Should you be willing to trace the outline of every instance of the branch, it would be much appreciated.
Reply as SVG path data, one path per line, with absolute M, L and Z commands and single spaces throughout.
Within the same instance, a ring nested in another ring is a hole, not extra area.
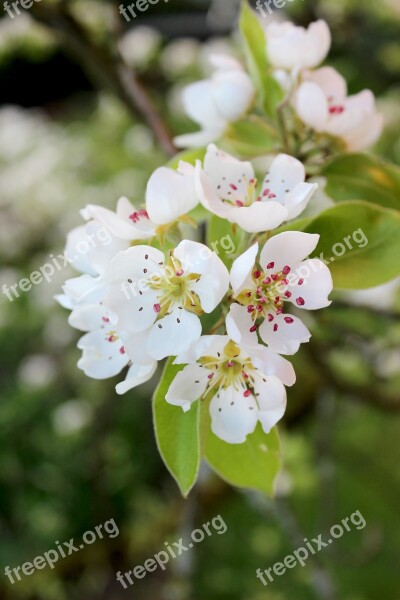
M 165 124 L 157 111 L 149 94 L 138 78 L 123 62 L 119 54 L 114 55 L 109 51 L 95 43 L 88 37 L 87 33 L 71 14 L 67 12 L 62 6 L 34 5 L 31 10 L 35 19 L 57 33 L 68 50 L 83 67 L 96 86 L 112 90 L 125 104 L 131 113 L 135 115 L 140 114 L 153 131 L 166 155 L 173 157 L 176 153 L 171 136 Z

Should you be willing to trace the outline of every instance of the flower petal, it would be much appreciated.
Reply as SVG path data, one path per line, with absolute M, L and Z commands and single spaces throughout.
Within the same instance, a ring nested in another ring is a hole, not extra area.
M 82 357 L 78 362 L 78 367 L 89 377 L 100 380 L 106 379 L 117 375 L 127 364 L 129 359 L 125 353 L 121 352 L 122 344 L 118 338 L 114 341 L 109 341 L 104 332 L 98 331 L 88 333 L 80 339 L 77 347 L 83 351 Z
M 314 193 L 318 188 L 318 183 L 309 184 L 311 183 L 299 183 L 293 190 L 292 192 L 288 193 L 285 202 L 285 207 L 288 211 L 288 219 L 290 220 L 294 219 L 300 215 L 305 209 Z
M 188 350 L 191 344 L 199 339 L 202 329 L 200 320 L 196 315 L 185 310 L 179 310 L 177 307 L 172 313 L 155 323 L 149 334 L 147 345 L 148 353 L 156 360 L 161 360 L 169 356 L 176 356 Z
M 168 391 L 165 398 L 168 403 L 176 406 L 180 406 L 186 412 L 190 409 L 192 404 L 200 398 L 204 393 L 209 382 L 208 376 L 209 371 L 197 365 L 189 365 L 177 374 Z
M 317 131 L 323 131 L 329 118 L 328 102 L 323 90 L 316 84 L 312 82 L 304 82 L 299 87 L 296 93 L 294 101 L 295 110 L 302 121 Z
M 300 263 L 303 259 L 307 258 L 312 251 L 316 248 L 320 237 L 318 234 L 309 234 L 301 232 L 290 231 L 278 234 L 269 239 L 264 246 L 261 252 L 260 263 L 264 269 L 269 263 L 274 262 L 273 272 L 281 271 L 286 266 L 291 267 Z
M 212 423 L 212 430 L 215 435 L 227 443 L 236 444 L 244 443 L 248 434 L 252 433 L 256 427 L 258 418 L 257 415 L 258 409 L 257 404 L 253 395 L 246 397 L 244 395 L 244 390 L 237 391 L 232 386 L 227 389 L 221 389 L 212 399 L 210 403 L 210 412 Z
M 249 182 L 255 178 L 254 170 L 250 162 L 246 161 L 241 161 L 217 148 L 214 144 L 210 144 L 204 159 L 204 171 L 210 180 L 214 191 L 220 199 L 229 199 L 233 201 L 238 200 L 244 202 L 247 200 Z
M 130 333 L 122 331 L 120 332 L 120 336 L 127 354 L 132 363 L 143 366 L 153 364 L 154 360 L 148 354 L 146 350 L 148 337 L 150 329 L 145 330 L 137 333 Z
M 289 288 L 292 293 L 289 301 L 298 306 L 299 308 L 309 310 L 317 310 L 328 306 L 332 303 L 328 298 L 333 288 L 333 283 L 331 274 L 328 267 L 320 259 L 308 259 L 293 267 L 293 270 L 289 279 Z M 297 300 L 301 298 L 300 302 Z
M 341 104 L 345 101 L 347 94 L 347 83 L 343 76 L 333 68 L 328 66 L 312 71 L 304 72 L 302 76 L 303 81 L 311 82 L 317 84 L 332 104 Z
M 263 195 L 267 189 L 277 196 L 278 201 L 283 201 L 286 196 L 286 190 L 290 191 L 300 183 L 305 181 L 305 169 L 302 163 L 293 157 L 285 154 L 279 154 L 273 161 L 269 171 L 264 180 L 262 194 Z
M 243 288 L 253 288 L 254 284 L 251 276 L 256 260 L 259 248 L 258 243 L 257 243 L 252 246 L 235 260 L 232 266 L 230 276 L 230 282 L 235 296 L 239 294 Z
M 248 313 L 247 308 L 236 303 L 235 303 L 230 306 L 230 311 L 226 318 L 226 327 L 229 337 L 238 344 L 246 346 L 257 346 L 258 342 L 257 333 L 250 330 L 254 324 L 249 313 Z
M 116 316 L 110 314 L 105 307 L 99 304 L 84 304 L 74 309 L 70 315 L 68 321 L 71 326 L 72 327 L 82 331 L 92 331 L 110 328 L 111 325 L 116 323 Z
M 118 395 L 123 395 L 128 391 L 150 380 L 155 373 L 157 369 L 157 364 L 159 364 L 155 361 L 150 364 L 144 366 L 133 364 L 129 369 L 125 381 L 118 384 L 115 389 Z
M 251 79 L 248 74 L 240 70 L 219 71 L 212 78 L 213 86 L 213 99 L 219 115 L 224 119 L 231 122 L 237 120 L 248 111 L 253 101 L 255 94 L 255 90 Z
M 255 379 L 254 389 L 259 408 L 258 417 L 262 425 L 264 432 L 268 434 L 271 430 L 284 415 L 286 410 L 287 400 L 286 391 L 284 386 L 278 378 L 270 376 L 266 378 L 261 374 L 257 373 Z
M 288 219 L 288 212 L 284 206 L 278 202 L 270 201 L 265 202 L 255 202 L 251 205 L 247 207 L 235 207 L 230 210 L 228 217 L 230 221 L 236 223 L 247 232 L 252 233 L 257 233 L 271 230 L 279 227 L 282 223 Z
M 229 341 L 229 336 L 211 335 L 199 337 L 201 338 L 193 343 L 188 350 L 178 355 L 173 364 L 195 364 L 199 358 L 206 355 L 209 356 L 217 356 L 219 351 L 220 355 Z
M 267 347 L 258 344 L 257 346 L 250 348 L 246 348 L 254 366 L 258 369 L 263 372 L 265 376 L 275 376 L 286 386 L 293 386 L 296 380 L 296 375 L 292 364 L 287 360 Z
M 148 182 L 146 196 L 146 209 L 151 221 L 158 225 L 168 224 L 173 222 L 181 216 L 186 214 L 196 207 L 199 201 L 195 190 L 194 175 L 194 168 L 191 175 L 184 175 L 170 168 L 161 167 L 155 171 Z
M 310 340 L 311 334 L 307 328 L 300 319 L 292 315 L 287 315 L 281 314 L 275 316 L 273 321 L 264 320 L 259 329 L 260 335 L 264 343 L 268 344 L 268 348 L 273 351 L 280 354 L 291 355 L 295 354 L 299 349 L 301 343 L 305 343 Z M 289 317 L 290 322 L 286 321 Z

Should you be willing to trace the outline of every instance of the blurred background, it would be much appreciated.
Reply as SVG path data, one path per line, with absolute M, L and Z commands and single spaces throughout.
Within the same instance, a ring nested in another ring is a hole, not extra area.
M 232 489 L 205 469 L 190 500 L 184 501 L 157 453 L 151 421 L 152 382 L 119 398 L 114 391 L 115 381 L 95 382 L 76 369 L 78 334 L 67 325 L 68 314 L 52 300 L 72 271 L 62 267 L 52 278 L 11 301 L 0 293 L 0 598 L 6 600 L 118 600 L 122 598 L 181 600 L 289 600 L 377 600 L 398 598 L 400 463 L 400 303 L 397 282 L 373 292 L 339 295 L 332 309 L 318 312 L 312 324 L 314 338 L 294 359 L 299 383 L 290 391 L 288 412 L 280 428 L 285 467 L 278 481 L 275 501 Z M 152 5 L 145 15 L 128 23 L 118 11 L 119 2 L 93 0 L 43 1 L 11 20 L 0 4 L 0 255 L 0 288 L 19 281 L 62 252 L 67 231 L 80 223 L 79 210 L 89 202 L 113 207 L 121 194 L 141 204 L 148 176 L 168 159 L 168 132 L 161 132 L 161 145 L 148 126 L 149 115 L 137 109 L 130 91 L 115 75 L 121 58 L 136 73 L 135 92 L 144 91 L 173 133 L 195 130 L 182 111 L 180 88 L 210 72 L 209 54 L 219 50 L 240 56 L 239 40 L 233 32 L 238 10 L 237 0 L 172 0 Z M 273 19 L 291 18 L 301 25 L 321 17 L 327 20 L 333 33 L 333 48 L 328 61 L 347 77 L 352 94 L 366 86 L 374 91 L 386 120 L 386 131 L 376 150 L 379 155 L 400 163 L 400 6 L 397 0 L 296 0 L 287 5 L 288 13 L 276 10 Z M 297 567 L 265 588 L 255 576 L 256 568 L 266 569 L 298 547 L 304 537 L 315 537 L 359 509 L 368 524 L 362 531 L 352 530 L 302 568 Z M 214 536 L 125 592 L 115 578 L 116 571 L 127 571 L 218 514 L 222 515 L 229 533 Z M 113 518 L 120 529 L 119 537 L 100 540 L 78 553 L 11 586 L 3 568 L 18 566 L 54 547 L 55 540 L 66 541 Z

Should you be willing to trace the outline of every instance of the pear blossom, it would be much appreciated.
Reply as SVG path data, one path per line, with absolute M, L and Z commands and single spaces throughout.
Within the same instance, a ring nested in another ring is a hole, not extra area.
M 384 122 L 383 115 L 376 112 L 374 94 L 369 90 L 364 90 L 354 96 L 347 96 L 347 85 L 345 79 L 334 69 L 330 67 L 324 67 L 315 71 L 303 72 L 302 81 L 296 92 L 294 99 L 294 108 L 302 121 L 316 131 L 340 138 L 349 151 L 359 151 L 367 148 L 376 142 L 382 132 Z
M 136 246 L 118 254 L 111 263 L 105 277 L 107 291 L 104 304 L 116 314 L 118 328 L 134 334 L 140 333 L 144 334 L 143 350 L 156 360 L 181 353 L 200 337 L 202 328 L 199 316 L 213 311 L 222 300 L 229 288 L 229 273 L 217 255 L 202 244 L 184 239 L 165 259 L 164 254 L 153 247 L 142 245 Z
M 125 381 L 118 384 L 116 390 L 118 394 L 122 394 L 135 387 L 149 380 L 155 372 L 157 367 L 157 362 L 147 355 L 142 346 L 143 334 L 134 335 L 118 331 L 116 324 L 117 317 L 100 304 L 83 304 L 72 311 L 69 318 L 69 324 L 73 327 L 87 333 L 78 341 L 78 347 L 82 352 L 82 356 L 78 363 L 78 367 L 89 377 L 101 380 L 109 378 L 119 374 L 125 367 L 129 366 Z
M 209 60 L 216 70 L 210 79 L 202 80 L 187 86 L 183 91 L 183 102 L 186 114 L 203 128 L 200 132 L 178 136 L 174 140 L 177 147 L 200 147 L 220 138 L 230 123 L 238 120 L 247 113 L 251 106 L 255 97 L 255 89 L 250 77 L 244 70 L 241 64 L 232 57 L 223 55 L 212 55 Z
M 253 167 L 250 162 L 243 162 L 218 149 L 214 144 L 210 144 L 205 157 L 203 170 L 197 164 L 197 190 L 202 204 L 213 213 L 238 225 L 248 232 L 253 233 L 274 229 L 284 222 L 297 217 L 306 207 L 312 195 L 317 188 L 317 184 L 305 183 L 305 169 L 301 162 L 294 158 L 285 154 L 280 154 L 274 159 L 259 191 Z
M 253 333 L 258 330 L 262 340 L 275 352 L 290 355 L 297 352 L 301 344 L 309 341 L 311 334 L 299 317 L 285 313 L 285 303 L 290 303 L 300 309 L 315 310 L 331 305 L 328 296 L 333 288 L 332 278 L 328 268 L 320 259 L 306 259 L 317 246 L 320 235 L 291 231 L 276 235 L 268 240 L 261 251 L 259 260 L 257 260 L 259 247 L 258 242 L 251 247 L 234 262 L 230 276 L 233 297 L 237 303 L 231 306 L 229 316 L 231 330 L 236 331 L 234 339 L 240 341 L 245 332 Z
M 250 346 L 237 344 L 228 336 L 203 336 L 191 346 L 189 350 L 176 358 L 175 364 L 187 364 L 177 375 L 170 386 L 165 400 L 172 405 L 179 406 L 187 413 L 194 402 L 211 397 L 209 407 L 212 430 L 214 434 L 227 443 L 240 444 L 246 441 L 247 435 L 253 433 L 259 421 L 267 434 L 284 414 L 286 407 L 286 393 L 284 385 L 293 385 L 295 378 L 293 367 L 289 362 L 260 345 Z
M 331 43 L 331 36 L 329 28 L 326 22 L 321 19 L 310 24 L 307 29 L 297 26 L 290 22 L 285 22 L 281 23 L 275 22 L 271 23 L 266 29 L 267 49 L 268 58 L 273 67 L 277 69 L 283 69 L 291 71 L 296 71 L 307 68 L 314 68 L 323 62 L 328 53 Z

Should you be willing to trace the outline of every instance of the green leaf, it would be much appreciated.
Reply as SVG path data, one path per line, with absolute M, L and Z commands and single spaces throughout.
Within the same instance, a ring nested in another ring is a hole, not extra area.
M 183 365 L 172 365 L 173 359 L 168 359 L 160 382 L 153 397 L 153 418 L 158 449 L 167 468 L 177 482 L 182 494 L 186 497 L 196 482 L 201 460 L 200 437 L 199 429 L 200 425 L 200 402 L 194 403 L 190 410 L 186 413 L 179 407 L 168 404 L 165 399 L 170 385 L 178 372 L 183 369 Z
M 245 234 L 238 226 L 231 223 L 227 220 L 214 215 L 212 215 L 207 226 L 207 243 L 208 247 L 215 251 L 219 257 L 229 270 L 238 255 L 238 251 L 241 246 L 242 239 Z
M 180 161 L 186 162 L 192 165 L 195 165 L 196 161 L 199 160 L 203 161 L 206 152 L 206 148 L 194 148 L 196 149 L 191 149 L 180 152 L 173 157 L 166 165 L 168 167 L 173 169 L 177 169 Z
M 279 144 L 279 133 L 262 119 L 253 115 L 230 125 L 225 135 L 224 140 L 229 147 L 228 150 L 235 154 L 242 156 L 244 158 L 251 158 L 266 154 L 275 149 Z
M 276 113 L 276 107 L 283 98 L 284 94 L 283 90 L 273 76 L 271 70 L 267 57 L 265 33 L 253 10 L 251 8 L 246 0 L 244 0 L 242 6 L 240 18 L 240 28 L 244 41 L 245 52 L 249 71 L 255 84 L 259 97 L 260 106 L 270 117 L 274 117 Z
M 363 200 L 378 204 L 384 207 L 400 210 L 400 168 L 392 164 L 383 161 L 373 156 L 365 154 L 345 154 L 335 158 L 325 166 L 322 173 L 327 179 L 327 194 L 337 201 Z
M 321 237 L 314 255 L 326 261 L 331 271 L 336 289 L 362 289 L 377 286 L 387 282 L 400 275 L 400 213 L 362 201 L 350 201 L 341 203 L 323 212 L 305 226 L 304 231 L 310 233 L 318 233 Z
M 219 476 L 230 484 L 239 487 L 257 490 L 272 496 L 274 480 L 280 469 L 281 461 L 277 428 L 273 429 L 268 435 L 264 433 L 260 425 L 258 425 L 256 431 L 250 435 L 243 444 L 228 444 L 210 432 L 207 438 L 205 448 L 205 457 L 209 465 Z

